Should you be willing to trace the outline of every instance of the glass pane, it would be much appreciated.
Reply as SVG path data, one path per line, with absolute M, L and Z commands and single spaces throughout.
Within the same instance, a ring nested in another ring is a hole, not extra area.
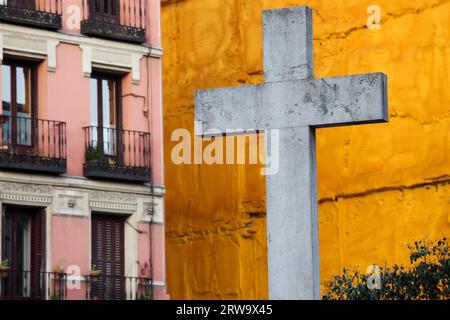
M 31 71 L 29 68 L 17 67 L 16 70 L 16 81 L 17 89 L 16 87 L 17 101 L 17 116 L 22 117 L 31 118 Z
M 91 78 L 90 81 L 90 122 L 91 126 L 98 126 L 98 80 L 94 78 Z
M 2 65 L 1 74 L 2 72 L 2 114 L 6 116 L 11 115 L 11 67 L 8 65 Z M 10 118 L 4 118 L 3 120 L 1 133 L 2 145 L 2 151 L 7 151 L 7 147 L 6 145 L 11 143 L 11 133 Z
M 103 117 L 103 130 L 104 150 L 105 154 L 112 155 L 116 155 L 116 93 L 115 88 L 116 82 L 113 80 L 102 80 L 102 95 L 103 99 L 102 103 L 103 111 L 102 109 Z
M 10 215 L 6 214 L 2 228 L 3 233 L 2 234 L 2 249 L 3 253 L 2 260 L 9 260 L 10 266 L 12 261 L 12 219 Z M 11 280 L 9 276 L 1 279 L 1 295 L 4 297 L 10 297 L 12 293 Z
M 20 214 L 16 216 L 16 222 L 15 229 L 16 233 L 15 238 L 16 238 L 15 249 L 15 260 L 16 284 L 16 297 L 30 297 L 30 271 L 31 237 L 31 217 L 28 215 L 24 215 Z
M 31 248 L 31 216 L 24 214 L 6 214 L 4 221 L 2 238 L 3 250 L 4 255 L 2 259 L 8 259 L 11 266 L 10 275 L 7 279 L 3 279 L 2 288 L 1 290 L 3 295 L 10 297 L 30 297 L 30 288 Z
M 11 106 L 11 67 L 8 65 L 2 65 L 2 99 L 3 103 L 2 104 L 3 114 L 8 115 L 10 114 Z
M 3 255 L 2 259 L 5 260 L 9 260 L 10 264 L 12 259 L 11 254 L 11 245 L 12 237 L 11 233 L 12 227 L 12 220 L 10 215 L 6 214 L 4 221 L 2 239 L 3 251 Z
M 107 128 L 116 128 L 116 103 L 115 80 L 103 80 L 102 83 L 103 107 L 103 126 Z
M 31 69 L 24 67 L 16 67 L 16 88 L 17 110 L 17 143 L 21 145 L 31 145 L 31 78 Z

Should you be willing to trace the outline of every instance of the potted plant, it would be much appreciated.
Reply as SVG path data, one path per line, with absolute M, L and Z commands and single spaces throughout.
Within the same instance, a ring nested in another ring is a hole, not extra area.
M 3 259 L 0 263 L 0 277 L 3 278 L 8 277 L 9 275 L 10 267 L 10 263 L 8 259 L 4 260 Z
M 58 261 L 55 265 L 53 269 L 53 272 L 56 274 L 63 274 L 64 272 L 64 267 L 65 259 L 62 259 Z
M 99 275 L 100 277 L 101 272 L 96 265 L 93 265 L 90 272 L 90 278 L 92 281 L 93 282 L 97 282 Z
M 117 164 L 117 160 L 110 158 L 108 158 L 108 165 L 111 167 L 115 167 Z
M 55 292 L 51 297 L 51 300 L 62 300 L 61 297 L 60 293 L 59 292 Z
M 97 147 L 89 146 L 86 150 L 86 161 L 91 162 L 97 162 L 101 160 L 102 154 L 101 150 Z
M 140 300 L 153 300 L 153 296 L 151 292 L 146 292 L 142 294 L 140 298 Z
M 145 286 L 149 285 L 151 279 L 150 272 L 150 265 L 147 261 L 143 264 L 141 264 L 138 260 L 139 270 L 139 284 L 143 286 Z
M 6 123 L 7 121 L 8 123 L 9 118 L 8 120 L 8 116 L 2 115 L 0 115 L 0 125 L 2 125 Z
M 53 269 L 53 281 L 56 282 L 57 282 L 64 278 L 63 277 L 65 273 L 64 271 L 64 267 L 65 259 L 60 259 L 55 265 Z

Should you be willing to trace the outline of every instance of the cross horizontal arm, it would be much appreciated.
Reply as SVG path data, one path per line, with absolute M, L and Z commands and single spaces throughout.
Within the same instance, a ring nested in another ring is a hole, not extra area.
M 386 76 L 381 73 L 330 78 L 299 80 L 265 84 L 263 91 L 260 129 L 281 128 L 304 126 L 320 127 L 383 122 L 387 121 Z
M 316 107 L 310 124 L 311 126 L 320 127 L 373 123 L 388 122 L 387 85 L 387 78 L 385 74 L 381 73 L 372 73 L 359 75 L 320 79 L 316 80 L 321 88 L 318 90 L 322 90 L 326 87 L 334 93 L 327 99 L 324 102 L 319 94 L 319 101 L 316 100 Z
M 202 128 L 195 128 L 195 134 L 204 136 L 215 135 L 219 132 L 225 133 L 229 130 L 237 130 L 236 134 L 243 133 L 248 130 L 256 130 L 259 122 L 259 111 L 261 104 L 262 85 L 253 85 L 251 86 L 233 87 L 227 88 L 200 90 L 196 91 L 195 100 L 195 121 L 202 124 Z M 211 128 L 217 131 L 211 133 Z
M 381 73 L 368 74 L 330 78 L 297 80 L 267 83 L 259 85 L 204 90 L 196 91 L 196 100 L 195 117 L 202 125 L 202 131 L 196 130 L 196 135 L 215 135 L 238 129 L 233 134 L 245 133 L 251 130 L 260 130 L 306 126 L 321 127 L 384 122 L 388 121 L 387 102 L 387 80 L 385 75 Z M 216 129 L 213 133 L 210 129 Z

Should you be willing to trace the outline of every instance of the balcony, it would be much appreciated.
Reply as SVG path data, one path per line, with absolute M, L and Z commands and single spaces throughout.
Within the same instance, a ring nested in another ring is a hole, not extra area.
M 0 300 L 65 300 L 67 296 L 67 275 L 63 273 L 43 272 L 20 271 L 12 270 L 0 271 Z
M 0 21 L 10 23 L 34 27 L 52 30 L 57 30 L 62 28 L 62 0 L 4 0 L 0 2 Z
M 148 278 L 138 277 L 108 276 L 109 275 L 100 275 L 96 276 L 87 276 L 86 295 L 86 299 L 89 300 L 153 300 L 153 284 L 152 280 Z
M 13 117 L 5 115 L 0 115 L 0 169 L 18 170 L 52 174 L 61 174 L 66 172 L 66 123 L 57 121 L 46 120 L 21 117 Z
M 74 281 L 69 279 L 66 273 L 44 272 L 16 271 L 11 270 L 5 271 L 0 269 L 0 300 L 53 300 L 82 299 L 79 295 L 80 289 L 69 289 L 68 283 L 74 284 Z M 116 276 L 104 276 L 100 275 L 95 277 L 88 276 L 80 282 L 79 288 L 85 291 L 85 300 L 153 300 L 153 283 L 151 279 L 140 277 Z
M 107 128 L 91 126 L 83 128 L 85 133 L 85 155 L 84 176 L 90 178 L 109 179 L 143 183 L 150 181 L 151 174 L 150 165 L 150 133 L 126 130 L 119 130 L 112 128 Z
M 83 19 L 81 22 L 81 33 L 87 35 L 114 40 L 140 44 L 146 41 L 147 5 L 147 0 L 107 0 L 103 1 L 83 0 Z

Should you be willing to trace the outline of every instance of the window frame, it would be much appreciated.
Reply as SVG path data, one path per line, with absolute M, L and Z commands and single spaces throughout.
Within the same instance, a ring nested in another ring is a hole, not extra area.
M 10 142 L 13 147 L 32 148 L 36 145 L 35 137 L 36 139 L 36 121 L 38 118 L 38 87 L 37 66 L 37 62 L 26 61 L 10 58 L 5 58 L 2 62 L 2 67 L 5 65 L 9 66 L 11 71 L 10 78 L 10 114 L 9 114 L 11 121 L 11 140 Z M 18 132 L 17 115 L 18 111 L 17 96 L 17 67 L 29 68 L 31 74 L 30 93 L 30 111 L 31 131 L 30 144 L 22 144 L 18 143 Z M 3 97 L 2 102 L 3 104 Z
M 123 128 L 122 82 L 123 76 L 121 75 L 102 72 L 98 71 L 94 71 L 91 75 L 91 79 L 97 79 L 97 125 L 96 123 L 97 131 L 97 143 L 101 148 L 103 154 L 109 157 L 114 158 L 120 162 L 123 156 L 122 148 L 123 142 L 121 138 L 121 132 Z M 115 155 L 108 155 L 104 153 L 104 141 L 103 130 L 105 127 L 103 121 L 103 95 L 102 84 L 103 80 L 110 81 L 114 81 L 115 85 L 115 95 L 116 107 L 115 105 L 116 128 L 113 130 L 116 130 L 116 146 Z

